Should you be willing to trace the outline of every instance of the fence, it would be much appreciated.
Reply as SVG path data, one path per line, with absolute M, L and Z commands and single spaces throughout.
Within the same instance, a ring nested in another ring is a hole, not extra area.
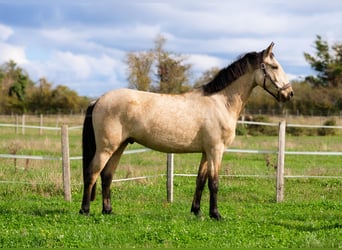
M 226 149 L 225 152 L 238 153 L 263 154 L 277 154 L 278 158 L 277 163 L 276 186 L 276 198 L 277 202 L 281 202 L 284 197 L 284 178 L 300 178 L 304 176 L 285 176 L 284 166 L 285 160 L 285 155 L 303 155 L 342 156 L 342 152 L 321 152 L 317 151 L 313 152 L 289 151 L 285 151 L 285 143 L 286 127 L 324 128 L 332 129 L 330 128 L 342 129 L 342 126 L 329 126 L 313 125 L 291 124 L 286 124 L 285 120 L 279 123 L 249 122 L 251 121 L 238 121 L 239 124 L 247 124 L 265 126 L 279 126 L 278 145 L 278 150 L 261 150 L 239 149 Z M 16 124 L 0 124 L 0 127 L 15 127 L 17 132 L 20 127 L 25 132 L 24 128 L 28 128 L 39 129 L 41 135 L 43 129 L 61 131 L 61 144 L 62 148 L 61 157 L 37 156 L 5 154 L 0 154 L 0 158 L 24 159 L 43 160 L 61 160 L 62 164 L 63 185 L 64 193 L 64 199 L 70 202 L 71 198 L 70 169 L 70 160 L 78 160 L 82 159 L 82 156 L 69 157 L 69 150 L 68 131 L 70 130 L 83 128 L 80 126 L 75 126 L 69 127 L 65 124 L 60 127 L 34 126 L 27 125 L 16 122 Z M 193 174 L 174 174 L 174 159 L 173 154 L 167 154 L 167 200 L 172 203 L 173 199 L 173 180 L 174 176 L 197 176 Z M 125 151 L 124 154 L 132 154 L 145 152 L 151 149 L 137 149 L 133 150 Z M 153 176 L 140 176 L 142 177 L 124 178 L 126 179 L 113 180 L 113 182 L 133 180 L 147 178 Z M 326 176 L 323 178 L 342 178 L 342 176 Z M 250 178 L 250 175 L 241 175 L 238 177 L 249 176 Z M 259 177 L 254 175 L 251 177 Z M 311 176 L 305 176 L 307 178 Z

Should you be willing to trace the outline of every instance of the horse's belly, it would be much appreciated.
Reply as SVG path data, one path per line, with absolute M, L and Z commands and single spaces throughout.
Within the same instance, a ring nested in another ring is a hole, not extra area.
M 177 129 L 171 130 L 158 128 L 156 129 L 149 129 L 143 133 L 136 135 L 133 137 L 135 141 L 147 147 L 158 151 L 172 153 L 180 153 L 201 152 L 204 150 L 202 145 L 200 136 L 192 131 L 191 132 L 180 129 L 177 132 Z
M 191 145 L 168 143 L 163 143 L 156 141 L 141 141 L 143 142 L 137 141 L 139 143 L 147 147 L 157 151 L 168 153 L 188 153 L 201 152 L 204 150 L 198 145 Z

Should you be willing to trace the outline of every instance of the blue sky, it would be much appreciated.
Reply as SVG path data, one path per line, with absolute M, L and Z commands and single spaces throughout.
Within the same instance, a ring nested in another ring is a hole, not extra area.
M 283 66 L 290 79 L 293 79 L 313 73 L 303 57 L 303 52 L 314 52 L 313 45 L 316 35 L 320 35 L 331 44 L 342 41 L 342 1 L 338 0 L 295 0 L 282 1 L 272 0 L 241 0 L 237 1 L 221 0 L 204 1 L 192 0 L 147 1 L 119 0 L 74 0 L 46 1 L 36 0 L 0 0 L 0 64 L 13 59 L 30 74 L 31 78 L 36 81 L 42 77 L 55 84 L 63 84 L 83 95 L 97 97 L 109 90 L 127 86 L 126 75 L 127 68 L 124 59 L 127 52 L 147 50 L 153 48 L 153 42 L 157 35 L 162 34 L 167 40 L 165 49 L 186 55 L 189 63 L 193 64 L 193 72 L 194 78 L 214 66 L 223 67 L 234 61 L 237 56 L 246 52 L 263 50 L 273 41 L 276 45 L 274 51 L 278 60 Z

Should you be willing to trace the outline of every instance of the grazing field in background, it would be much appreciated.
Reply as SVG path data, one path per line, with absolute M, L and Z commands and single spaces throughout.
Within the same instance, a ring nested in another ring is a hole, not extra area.
M 145 153 L 124 155 L 115 175 L 115 179 L 140 176 L 154 176 L 146 179 L 112 183 L 112 193 L 113 215 L 102 215 L 100 185 L 98 185 L 97 198 L 93 203 L 91 213 L 88 217 L 78 215 L 82 196 L 82 168 L 80 159 L 71 161 L 72 202 L 64 202 L 61 164 L 61 160 L 52 160 L 0 159 L 0 247 L 7 247 L 336 247 L 342 247 L 342 177 L 342 156 L 285 155 L 285 171 L 287 176 L 334 176 L 340 178 L 285 178 L 285 202 L 275 204 L 275 180 L 277 156 L 273 154 L 226 153 L 222 162 L 219 192 L 219 208 L 224 218 L 222 222 L 211 221 L 208 215 L 208 189 L 204 191 L 202 217 L 197 219 L 190 212 L 192 198 L 195 187 L 195 177 L 174 176 L 174 203 L 166 203 L 166 154 L 150 151 Z M 14 128 L 1 127 L 0 132 L 0 154 L 51 156 L 60 157 L 60 131 L 46 130 L 40 135 L 38 129 L 26 129 L 23 136 L 20 129 L 17 135 Z M 342 151 L 341 135 L 339 131 L 336 136 L 286 136 L 286 151 Z M 243 135 L 237 137 L 231 148 L 277 150 L 277 137 L 264 135 L 256 136 Z M 200 158 L 199 154 L 175 155 L 175 174 L 196 174 Z M 73 126 L 82 124 L 83 116 L 55 117 L 44 120 L 44 126 L 60 126 L 63 122 Z M 81 156 L 81 129 L 69 130 L 70 156 Z M 234 177 L 230 175 L 258 175 L 263 177 Z M 138 144 L 133 144 L 128 149 L 142 148 Z M 323 124 L 324 121 L 313 121 L 312 124 Z M 310 120 L 297 120 L 309 124 Z M 0 123 L 9 121 L 0 118 Z

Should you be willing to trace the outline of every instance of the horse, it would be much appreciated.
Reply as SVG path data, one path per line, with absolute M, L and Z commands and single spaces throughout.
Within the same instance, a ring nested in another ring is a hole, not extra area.
M 289 101 L 293 96 L 293 90 L 283 69 L 276 59 L 272 51 L 274 45 L 273 41 L 264 51 L 247 53 L 225 68 L 221 69 L 215 77 L 209 83 L 183 94 L 161 94 L 128 89 L 117 89 L 104 94 L 87 108 L 82 135 L 83 159 L 83 179 L 84 185 L 83 196 L 80 213 L 88 215 L 90 211 L 90 204 L 95 198 L 96 181 L 101 175 L 102 187 L 102 214 L 110 214 L 112 210 L 110 192 L 113 175 L 118 165 L 121 156 L 128 144 L 135 142 L 157 151 L 168 153 L 202 153 L 196 180 L 196 187 L 190 211 L 197 216 L 201 215 L 200 205 L 202 193 L 207 181 L 210 194 L 209 209 L 209 217 L 218 220 L 222 218 L 217 208 L 218 178 L 222 157 L 225 149 L 233 142 L 237 121 L 241 112 L 253 89 L 259 85 L 280 102 Z

